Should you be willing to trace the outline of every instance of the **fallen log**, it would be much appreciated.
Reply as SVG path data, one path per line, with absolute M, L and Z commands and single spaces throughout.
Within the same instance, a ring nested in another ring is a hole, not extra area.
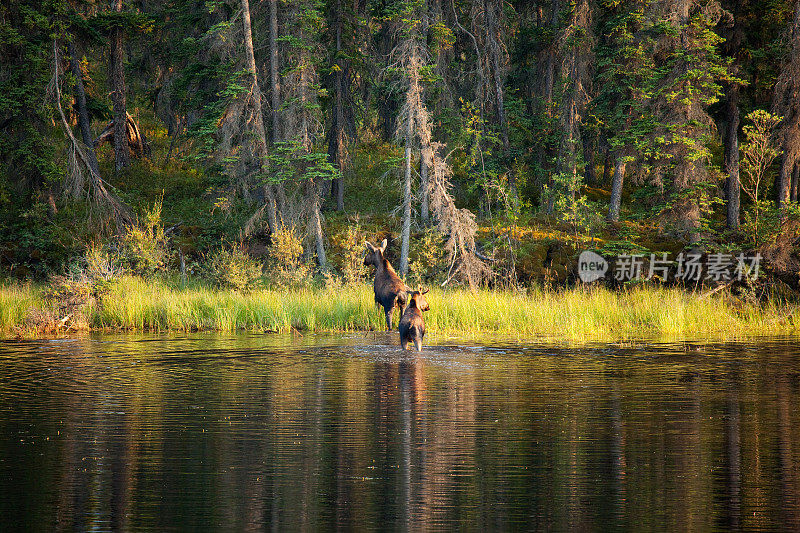
M 130 114 L 127 114 L 127 134 L 129 147 L 133 156 L 139 158 L 149 154 L 149 144 L 146 139 L 141 133 L 135 121 Z M 106 143 L 113 143 L 114 129 L 114 122 L 112 119 L 93 142 L 94 147 L 97 148 Z

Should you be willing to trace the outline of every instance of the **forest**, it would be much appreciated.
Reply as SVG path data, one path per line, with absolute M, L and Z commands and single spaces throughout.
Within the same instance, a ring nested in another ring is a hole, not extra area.
M 628 254 L 674 258 L 686 250 L 704 254 L 759 254 L 772 291 L 796 291 L 800 229 L 800 2 L 696 0 L 193 0 L 20 1 L 0 5 L 0 278 L 43 281 L 68 288 L 89 278 L 94 288 L 122 275 L 202 282 L 245 291 L 255 286 L 342 286 L 365 279 L 364 242 L 390 241 L 387 255 L 407 283 L 502 288 L 575 283 L 578 253 L 590 249 L 607 258 Z M 674 260 L 659 278 L 676 285 Z

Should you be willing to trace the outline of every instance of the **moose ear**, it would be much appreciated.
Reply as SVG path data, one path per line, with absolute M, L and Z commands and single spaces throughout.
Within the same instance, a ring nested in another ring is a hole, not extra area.
M 382 253 L 386 250 L 388 242 L 387 239 L 384 239 L 381 244 L 379 248 L 380 249 Z
M 370 242 L 366 241 L 365 242 L 366 249 L 370 251 L 374 251 L 375 249 L 375 248 Z

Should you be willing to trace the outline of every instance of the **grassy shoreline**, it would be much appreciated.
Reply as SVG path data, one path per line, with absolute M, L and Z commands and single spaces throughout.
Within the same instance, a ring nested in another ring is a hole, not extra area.
M 424 315 L 430 333 L 471 335 L 486 334 L 507 334 L 523 337 L 555 337 L 573 341 L 620 340 L 645 337 L 686 338 L 709 335 L 740 337 L 798 332 L 793 305 L 786 303 L 745 304 L 729 295 L 721 294 L 705 298 L 679 289 L 641 287 L 619 292 L 604 289 L 579 287 L 561 290 L 532 289 L 526 293 L 481 290 L 475 293 L 462 289 L 434 290 L 427 296 L 432 310 Z M 374 305 L 371 285 L 328 289 L 260 290 L 245 294 L 198 285 L 182 288 L 168 282 L 127 277 L 112 284 L 99 302 L 92 302 L 68 312 L 44 298 L 45 285 L 0 285 L 0 337 L 95 330 L 106 331 L 233 331 L 286 332 L 293 330 L 325 332 L 384 330 L 383 312 Z

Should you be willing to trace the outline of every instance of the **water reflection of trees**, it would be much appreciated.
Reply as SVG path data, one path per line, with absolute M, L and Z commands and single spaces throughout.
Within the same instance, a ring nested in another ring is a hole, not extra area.
M 767 353 L 743 359 L 607 357 L 559 351 L 497 358 L 476 352 L 453 352 L 438 358 L 411 356 L 341 356 L 337 349 L 294 348 L 280 355 L 255 357 L 245 352 L 225 359 L 154 355 L 134 348 L 121 359 L 99 352 L 95 342 L 60 350 L 57 359 L 16 359 L 6 374 L 28 376 L 27 381 L 0 382 L 0 399 L 25 406 L 0 418 L 0 459 L 0 475 L 26 488 L 0 497 L 3 520 L 33 524 L 37 517 L 58 530 L 167 528 L 261 530 L 356 528 L 370 523 L 382 529 L 524 528 L 545 529 L 771 529 L 799 525 L 800 490 L 797 404 L 800 399 L 796 355 Z M 33 421 L 21 444 L 15 416 Z M 31 499 L 30 491 L 43 486 L 38 496 Z

